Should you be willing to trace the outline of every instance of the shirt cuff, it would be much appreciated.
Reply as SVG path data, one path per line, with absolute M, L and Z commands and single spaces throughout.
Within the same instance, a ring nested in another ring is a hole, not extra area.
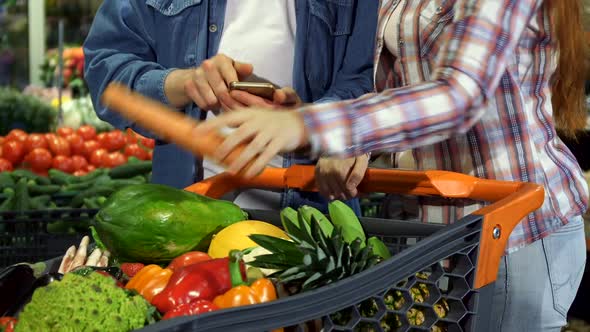
M 166 78 L 175 68 L 170 69 L 157 69 L 151 70 L 143 74 L 139 79 L 134 88 L 138 92 L 144 95 L 157 100 L 163 104 L 170 105 L 168 98 L 166 96 L 164 87 Z

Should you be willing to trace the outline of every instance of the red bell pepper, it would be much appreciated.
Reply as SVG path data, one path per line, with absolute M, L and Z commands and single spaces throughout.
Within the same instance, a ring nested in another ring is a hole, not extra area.
M 5 317 L 0 317 L 0 330 L 6 332 L 14 332 L 14 329 L 17 323 L 17 319 L 13 317 L 3 316 Z
M 160 312 L 165 313 L 181 305 L 186 304 L 201 299 L 211 301 L 218 295 L 222 294 L 232 288 L 232 285 L 229 268 L 229 258 L 220 258 L 211 260 L 182 267 L 174 271 L 165 289 L 153 298 L 152 303 Z M 244 278 L 246 277 L 245 266 L 242 261 L 239 267 Z
M 182 255 L 177 257 L 169 264 L 167 268 L 172 270 L 176 270 L 182 267 L 198 263 L 213 259 L 207 253 L 196 251 L 191 251 L 193 252 L 188 252 Z
M 169 311 L 163 316 L 162 320 L 170 319 L 175 317 L 184 316 L 195 315 L 209 312 L 214 311 L 219 309 L 219 307 L 213 303 L 209 301 L 205 300 L 198 300 L 193 302 L 186 304 L 181 305 Z

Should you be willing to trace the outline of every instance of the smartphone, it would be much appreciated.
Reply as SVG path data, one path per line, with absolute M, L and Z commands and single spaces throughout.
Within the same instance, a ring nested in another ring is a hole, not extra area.
M 252 94 L 272 101 L 273 97 L 276 87 L 272 83 L 258 82 L 231 82 L 229 86 L 230 90 L 231 91 L 235 90 L 244 91 Z

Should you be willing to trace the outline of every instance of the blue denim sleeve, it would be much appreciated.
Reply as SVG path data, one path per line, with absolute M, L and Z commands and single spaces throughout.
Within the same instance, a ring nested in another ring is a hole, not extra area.
M 375 39 L 378 17 L 378 13 L 379 1 L 373 0 L 358 0 L 356 3 L 356 8 L 352 32 L 349 38 L 346 52 L 342 67 L 337 73 L 333 84 L 322 98 L 316 101 L 320 103 L 330 102 L 356 98 L 373 91 L 373 75 Z
M 165 68 L 157 63 L 155 55 L 152 48 L 153 42 L 148 31 L 153 28 L 145 20 L 150 17 L 145 6 L 138 6 L 135 1 L 120 0 L 116 1 L 105 1 L 98 11 L 83 47 L 85 56 L 85 78 L 87 82 L 95 110 L 99 118 L 110 123 L 114 126 L 121 129 L 131 127 L 145 134 L 149 134 L 139 128 L 135 128 L 131 122 L 106 108 L 100 102 L 100 97 L 109 83 L 115 81 L 122 83 L 144 95 L 148 96 L 163 103 L 168 103 L 164 90 L 164 82 L 169 72 L 173 70 Z

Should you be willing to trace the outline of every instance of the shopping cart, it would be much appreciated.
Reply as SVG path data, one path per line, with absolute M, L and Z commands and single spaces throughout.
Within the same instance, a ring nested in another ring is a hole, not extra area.
M 487 331 L 490 323 L 492 294 L 500 260 L 512 229 L 524 217 L 542 205 L 544 194 L 542 187 L 532 184 L 485 180 L 451 172 L 437 171 L 416 172 L 410 171 L 369 169 L 359 188 L 362 192 L 377 192 L 489 201 L 493 203 L 447 226 L 404 221 L 363 218 L 361 222 L 368 235 L 381 237 L 395 256 L 372 268 L 351 277 L 312 291 L 283 298 L 270 303 L 236 308 L 195 316 L 183 317 L 161 322 L 147 327 L 142 331 L 270 331 L 280 328 L 305 331 Z M 302 190 L 315 190 L 313 168 L 306 166 L 294 166 L 287 169 L 268 169 L 260 176 L 248 182 L 224 173 L 191 186 L 185 190 L 217 198 L 233 190 L 247 188 L 276 189 L 285 187 Z M 251 218 L 281 225 L 278 211 L 249 211 Z

